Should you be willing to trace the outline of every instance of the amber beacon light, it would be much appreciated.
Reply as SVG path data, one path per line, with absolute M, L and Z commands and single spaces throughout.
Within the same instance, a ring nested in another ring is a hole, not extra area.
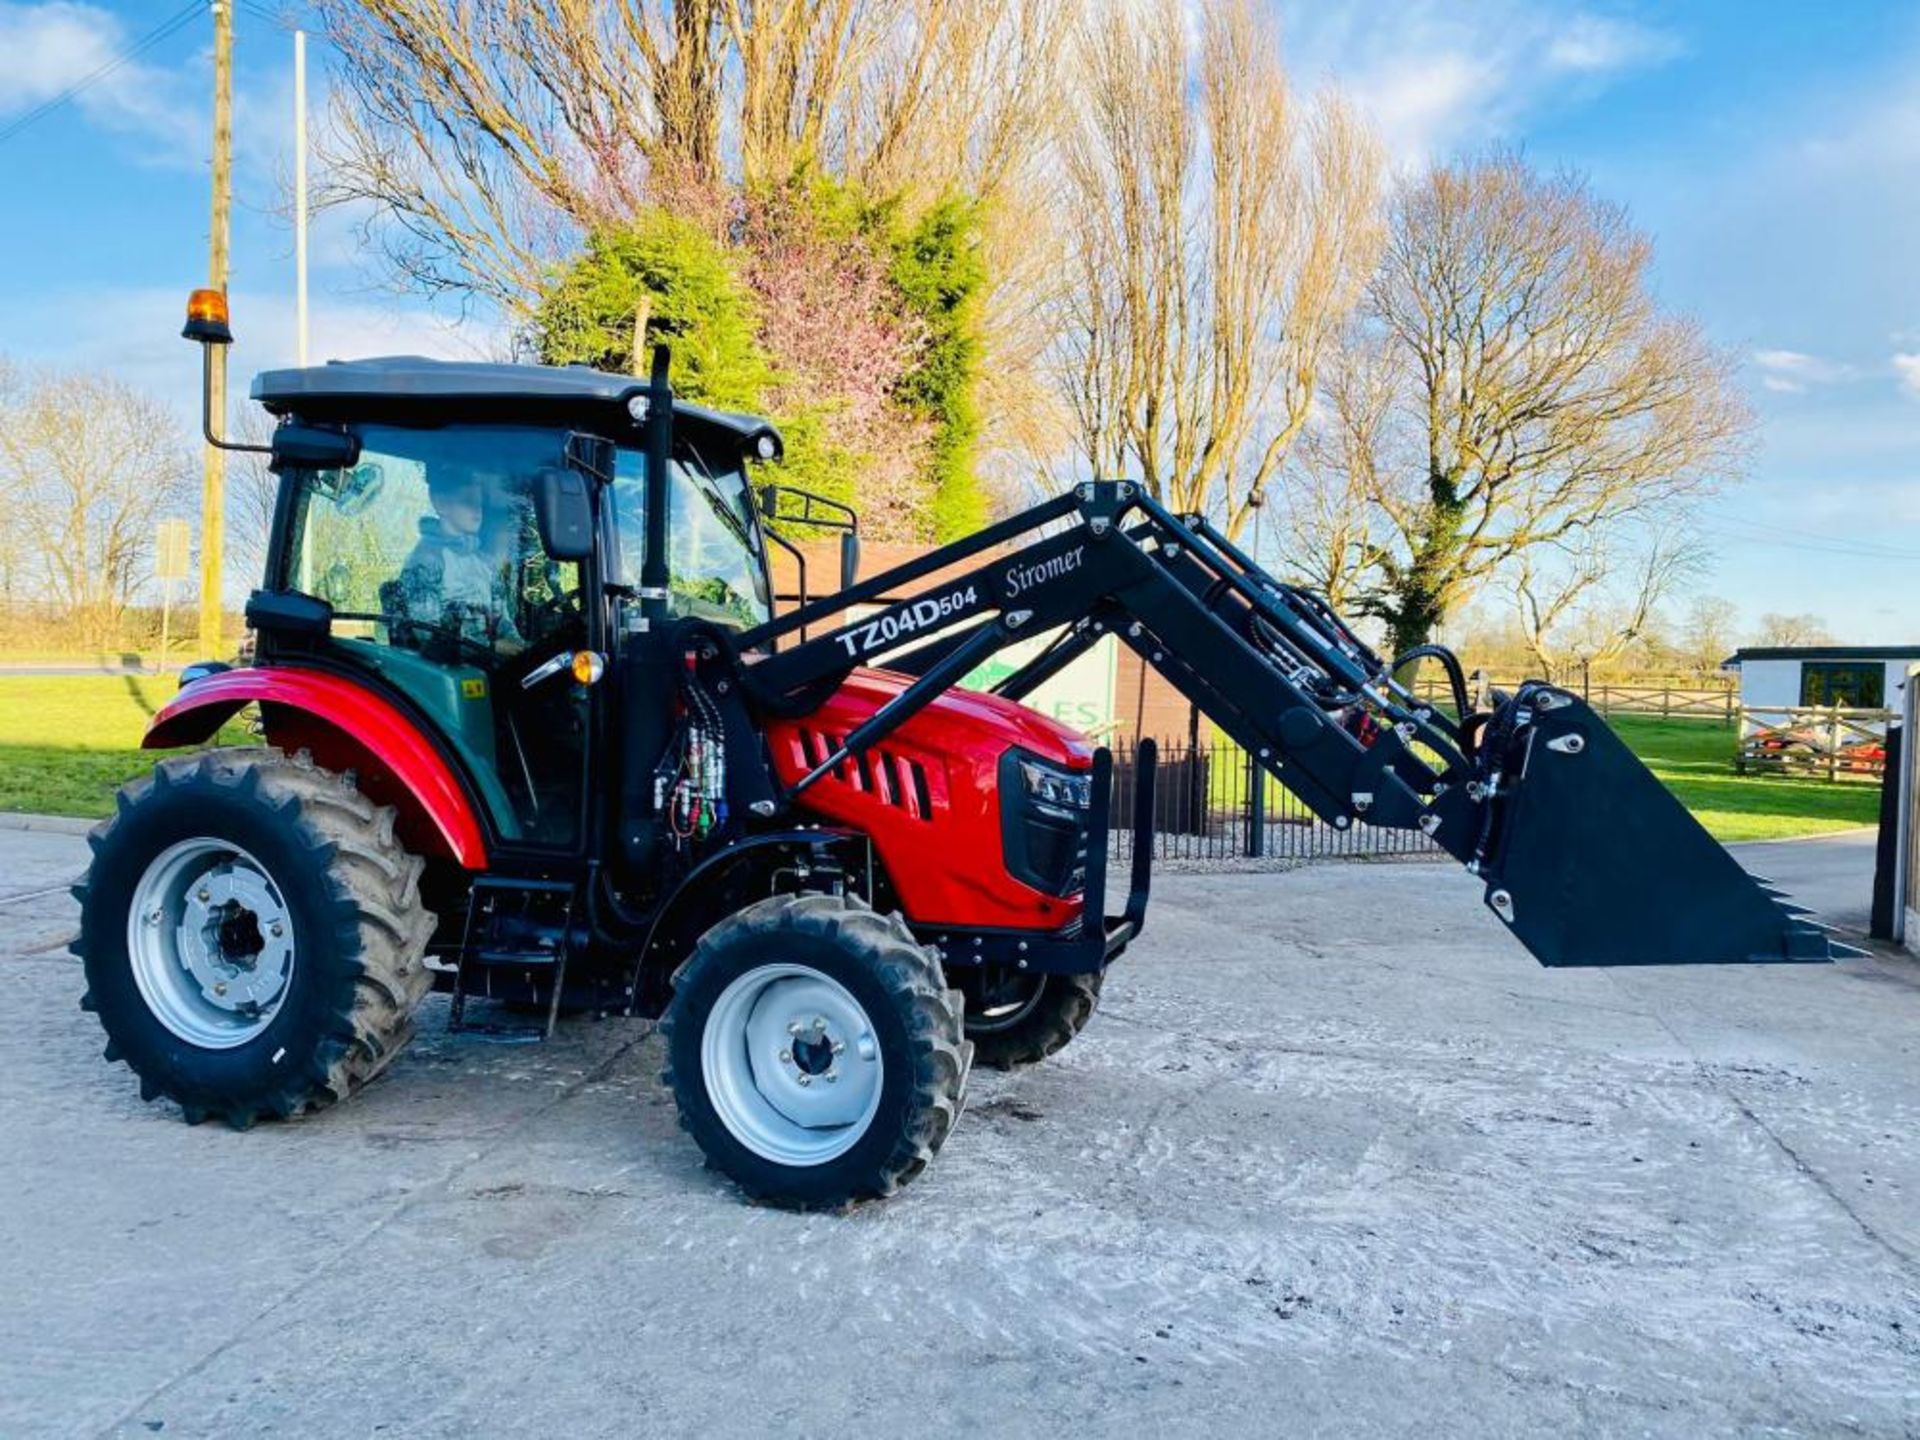
M 228 303 L 226 295 L 218 289 L 205 288 L 192 291 L 188 301 L 186 322 L 182 332 L 183 337 L 203 343 L 218 344 L 232 344 Z

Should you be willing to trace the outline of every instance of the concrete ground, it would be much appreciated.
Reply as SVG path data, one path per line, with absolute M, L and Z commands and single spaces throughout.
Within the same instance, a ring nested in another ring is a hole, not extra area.
M 677 1131 L 648 1028 L 579 1022 L 544 1049 L 448 1039 L 433 1001 L 422 1039 L 389 1076 L 345 1108 L 247 1134 L 183 1126 L 108 1064 L 64 945 L 74 914 L 61 886 L 83 862 L 75 836 L 0 832 L 0 1056 L 0 1434 L 764 1435 L 983 1433 L 998 1435 L 1410 1433 L 1914 1434 L 1920 1426 L 1920 966 L 1888 955 L 1829 967 L 1544 973 L 1503 935 L 1465 876 L 1433 864 L 1323 866 L 1277 875 L 1167 877 L 1143 941 L 1111 976 L 1106 1003 L 1082 1039 L 1044 1067 L 975 1077 L 968 1114 L 931 1172 L 892 1203 L 807 1218 L 745 1206 Z M 1836 909 L 1865 881 L 1839 841 L 1754 848 L 1742 858 L 1781 882 L 1803 866 Z

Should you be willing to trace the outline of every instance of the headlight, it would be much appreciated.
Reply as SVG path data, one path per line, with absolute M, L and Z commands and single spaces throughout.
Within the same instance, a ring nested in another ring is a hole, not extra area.
M 998 772 L 1004 852 L 1009 874 L 1044 893 L 1064 897 L 1083 890 L 1085 849 L 1093 797 L 1090 772 L 1070 770 L 1060 764 L 1011 748 L 1003 755 Z
M 1091 807 L 1091 779 L 1088 773 L 1071 771 L 1034 759 L 1022 757 L 1017 761 L 1026 795 L 1037 803 L 1068 811 L 1084 812 Z

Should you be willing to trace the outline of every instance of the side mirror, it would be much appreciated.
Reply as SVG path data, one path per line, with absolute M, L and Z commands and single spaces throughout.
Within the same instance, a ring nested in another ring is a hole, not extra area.
M 358 438 L 343 431 L 295 423 L 278 425 L 271 438 L 269 468 L 276 473 L 286 469 L 341 470 L 355 465 L 361 455 Z
M 840 548 L 840 588 L 844 590 L 857 583 L 860 563 L 860 542 L 857 532 L 849 530 L 842 533 Z
M 544 468 L 536 475 L 533 487 L 535 517 L 542 542 L 550 558 L 559 561 L 579 561 L 587 559 L 593 551 L 593 522 L 591 502 L 586 476 L 573 469 Z
M 255 590 L 250 596 L 244 613 L 248 626 L 258 632 L 308 638 L 320 637 L 329 634 L 333 613 L 333 606 L 323 599 L 292 591 L 274 592 Z

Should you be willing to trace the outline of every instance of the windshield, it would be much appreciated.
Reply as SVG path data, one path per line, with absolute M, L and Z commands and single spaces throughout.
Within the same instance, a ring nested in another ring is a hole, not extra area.
M 745 629 L 770 619 L 770 599 L 745 478 L 738 467 L 712 471 L 697 452 L 687 448 L 675 454 L 670 466 L 670 611 L 676 615 L 693 615 Z M 612 498 L 618 545 L 608 573 L 620 583 L 638 587 L 645 548 L 645 454 L 641 449 L 621 447 L 617 450 Z

